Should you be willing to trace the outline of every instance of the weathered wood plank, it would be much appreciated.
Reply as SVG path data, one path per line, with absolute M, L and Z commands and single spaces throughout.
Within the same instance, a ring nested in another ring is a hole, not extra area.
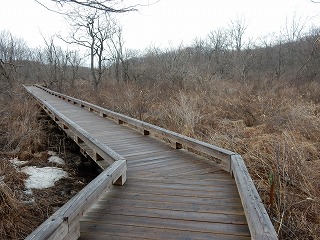
M 100 222 L 104 224 L 111 224 L 120 225 L 122 224 L 136 226 L 141 226 L 153 228 L 171 229 L 185 231 L 194 231 L 211 233 L 236 235 L 245 236 L 251 236 L 248 227 L 245 223 L 245 217 L 234 215 L 227 216 L 223 214 L 210 214 L 200 213 L 192 215 L 182 211 L 178 212 L 152 209 L 148 209 L 142 212 L 140 208 L 135 211 L 130 209 L 123 215 L 112 214 L 111 211 L 108 213 L 100 213 L 88 214 L 83 218 L 82 222 Z
M 196 212 L 209 213 L 216 213 L 229 214 L 240 215 L 244 216 L 244 212 L 241 203 L 238 201 L 225 201 L 223 200 L 215 202 L 202 203 L 197 200 L 186 202 L 175 202 L 168 200 L 153 198 L 149 199 L 137 198 L 129 198 L 129 196 L 123 196 L 123 198 L 118 198 L 112 195 L 108 197 L 101 197 L 98 202 L 92 207 L 98 209 L 102 208 L 106 206 L 111 206 L 114 208 L 120 208 L 124 206 L 129 205 L 135 208 L 143 208 L 141 211 L 145 211 L 143 209 L 160 209 L 171 210 L 173 209 L 178 211 L 195 212 L 194 215 Z
M 252 239 L 279 239 L 267 213 L 264 207 L 259 195 L 249 174 L 243 160 L 240 155 L 233 155 L 231 160 L 231 164 L 232 170 L 238 189 L 244 209 L 252 237 Z
M 136 224 L 129 222 L 120 224 L 117 220 L 116 225 L 109 221 L 105 222 L 107 223 L 97 224 L 94 222 L 81 222 L 81 228 L 85 233 L 90 231 L 102 234 L 112 231 L 109 227 L 114 226 L 120 230 L 127 232 L 124 228 L 130 229 L 132 232 L 139 231 L 138 228 L 149 228 L 149 231 L 145 231 L 142 235 L 143 236 L 151 237 L 154 233 L 152 232 L 157 229 L 162 230 L 162 232 L 156 231 L 158 233 L 157 237 L 165 237 L 167 231 L 177 231 L 175 235 L 183 235 L 183 239 L 199 239 L 199 236 L 204 239 L 215 239 L 211 237 L 215 235 L 221 234 L 236 236 L 248 237 L 251 235 L 246 227 L 242 225 L 222 224 L 217 223 L 213 224 L 207 224 L 212 228 L 211 231 L 207 230 L 208 231 L 193 231 L 186 228 L 191 227 L 194 222 L 188 223 L 184 223 L 188 226 L 183 229 L 183 224 L 178 221 L 159 221 L 158 224 L 154 223 L 156 219 L 149 218 L 144 220 L 141 216 L 140 220 L 150 221 L 150 225 L 146 222 L 144 223 Z M 202 226 L 207 225 L 205 222 Z M 174 238 L 171 235 L 170 239 Z
M 221 208 L 231 206 L 242 206 L 241 202 L 238 196 L 231 197 L 225 198 L 221 198 L 217 196 L 206 198 L 202 198 L 195 195 L 190 196 L 186 197 L 179 197 L 175 195 L 165 195 L 157 194 L 149 192 L 138 192 L 140 193 L 129 191 L 124 191 L 120 193 L 115 191 L 110 191 L 106 194 L 101 197 L 101 200 L 106 200 L 109 198 L 118 198 L 130 200 L 130 199 L 137 200 L 143 200 L 153 202 L 157 202 L 180 203 L 188 203 L 196 205 L 200 204 L 216 206 L 220 206 Z
M 164 240 L 162 239 L 183 240 L 189 239 L 198 240 L 210 239 L 219 240 L 248 240 L 251 238 L 248 236 L 240 236 L 221 234 L 207 233 L 177 230 L 157 228 L 153 228 L 138 226 L 130 226 L 122 225 L 104 224 L 101 228 L 93 223 L 89 223 L 83 222 L 80 227 L 83 229 L 80 240 L 89 240 L 96 239 L 94 240 L 117 239 L 141 239 Z

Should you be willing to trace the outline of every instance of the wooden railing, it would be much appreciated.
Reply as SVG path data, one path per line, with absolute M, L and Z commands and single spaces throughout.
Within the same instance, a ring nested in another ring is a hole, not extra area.
M 119 178 L 126 172 L 126 160 L 118 160 L 105 170 L 96 178 L 92 181 L 83 189 L 51 216 L 27 237 L 26 240 L 60 240 L 62 239 L 67 240 L 78 239 L 80 236 L 80 220 L 85 212 L 98 200 L 99 196 L 107 190 L 110 186 L 112 184 L 116 183 Z
M 85 149 L 98 164 L 102 162 L 101 160 L 106 160 L 109 166 L 103 172 L 76 195 L 35 230 L 25 239 L 29 240 L 38 239 L 48 240 L 46 239 L 64 239 L 66 240 L 79 238 L 80 230 L 80 220 L 83 215 L 99 197 L 103 193 L 113 184 L 122 185 L 126 182 L 126 160 L 110 148 L 96 139 L 89 135 L 89 133 L 66 117 L 60 113 L 47 102 L 40 99 L 33 95 L 42 107 L 49 115 L 69 136 L 73 137 L 74 141 L 81 147 Z M 106 165 L 103 166 L 105 169 Z
M 66 101 L 74 104 L 100 115 L 101 117 L 105 117 L 113 120 L 120 124 L 126 124 L 134 128 L 145 135 L 153 135 L 163 140 L 164 139 L 169 140 L 173 147 L 179 149 L 179 148 L 192 149 L 196 152 L 202 153 L 219 161 L 216 163 L 224 170 L 230 173 L 234 177 L 237 186 L 248 223 L 252 239 L 278 239 L 277 235 L 264 206 L 252 180 L 246 167 L 241 155 L 228 150 L 223 149 L 211 144 L 191 138 L 157 126 L 114 112 L 84 101 L 59 93 L 38 85 L 35 85 L 39 88 Z

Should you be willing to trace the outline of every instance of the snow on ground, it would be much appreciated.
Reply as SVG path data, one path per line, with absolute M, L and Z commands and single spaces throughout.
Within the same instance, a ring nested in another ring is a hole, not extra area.
M 48 155 L 52 156 L 56 156 L 58 154 L 56 152 L 49 150 L 48 149 L 48 153 L 47 151 Z
M 30 167 L 25 167 L 21 169 L 21 171 L 29 175 L 31 175 L 25 181 L 25 187 L 28 189 L 41 189 L 50 187 L 54 186 L 55 182 L 61 179 L 61 178 L 68 177 L 68 173 L 63 170 L 61 168 L 51 167 L 47 167 L 39 168 L 32 166 Z
M 57 156 L 50 156 L 48 159 L 49 162 L 51 163 L 55 163 L 63 165 L 65 165 L 65 161 Z
M 29 161 L 21 161 L 17 158 L 13 158 L 15 159 L 8 160 L 15 166 L 20 166 L 28 162 Z

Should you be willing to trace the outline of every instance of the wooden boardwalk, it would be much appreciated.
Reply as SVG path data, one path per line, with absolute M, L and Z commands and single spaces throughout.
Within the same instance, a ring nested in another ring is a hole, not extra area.
M 154 136 L 147 131 L 145 135 L 134 129 L 118 122 L 106 118 L 92 110 L 53 95 L 35 86 L 28 86 L 26 90 L 52 108 L 49 113 L 54 109 L 77 126 L 85 130 L 90 136 L 103 145 L 107 146 L 125 159 L 127 164 L 126 181 L 123 186 L 111 185 L 89 208 L 83 215 L 80 220 L 80 239 L 235 239 L 251 239 L 252 232 L 250 232 L 247 219 L 236 182 L 230 173 L 221 169 L 220 165 L 213 161 L 183 149 L 172 148 L 170 144 Z M 82 146 L 82 151 L 92 156 L 103 169 L 111 165 L 98 154 L 94 155 L 87 146 Z M 63 127 L 71 137 L 75 137 L 68 127 Z M 75 139 L 81 148 L 82 141 Z M 74 239 L 78 238 L 79 233 L 75 232 Z M 79 231 L 77 227 L 75 231 Z

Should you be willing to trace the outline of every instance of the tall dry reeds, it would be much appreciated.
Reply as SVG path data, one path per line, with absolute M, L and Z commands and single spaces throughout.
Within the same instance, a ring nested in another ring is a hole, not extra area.
M 44 148 L 47 143 L 47 138 L 42 128 L 41 121 L 38 121 L 39 110 L 34 100 L 30 99 L 24 91 L 20 89 L 15 92 L 15 97 L 7 100 L 5 104 L 2 109 L 2 117 L 0 123 L 0 128 L 1 134 L 0 141 L 0 145 L 2 149 L 2 152 L 9 152 L 18 154 L 23 151 L 34 152 L 44 150 Z
M 33 206 L 26 204 L 21 201 L 21 195 L 23 194 L 24 186 L 24 180 L 27 176 L 25 174 L 18 171 L 16 169 L 8 160 L 4 158 L 0 158 L 0 226 L 0 239 L 24 239 L 28 233 L 30 233 L 39 223 L 39 209 Z

